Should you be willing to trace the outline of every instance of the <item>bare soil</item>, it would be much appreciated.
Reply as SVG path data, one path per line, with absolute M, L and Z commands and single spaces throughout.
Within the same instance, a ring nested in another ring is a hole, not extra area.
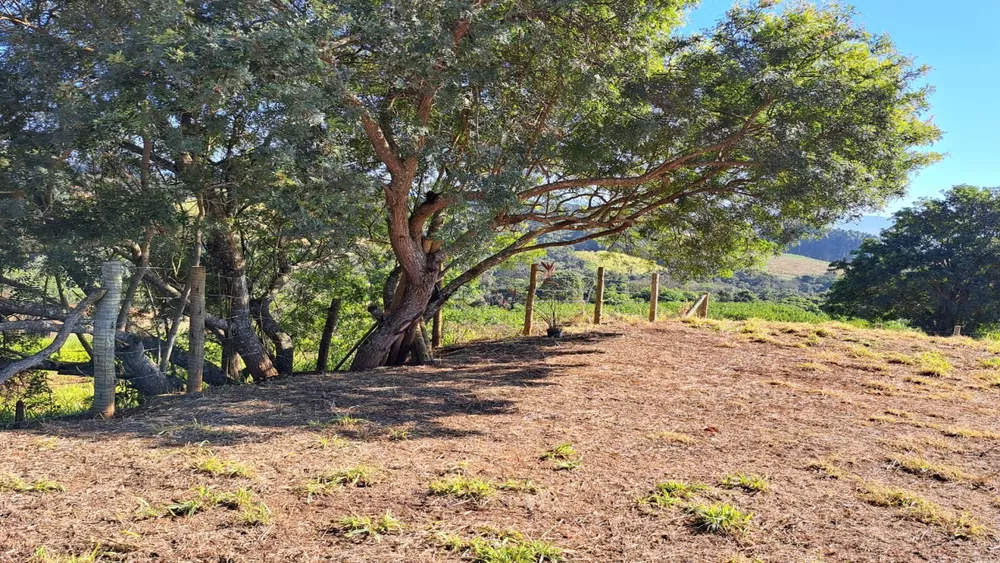
M 43 546 L 48 554 L 82 555 L 99 546 L 108 561 L 348 561 L 352 562 L 461 561 L 464 554 L 440 547 L 439 532 L 470 538 L 486 529 L 513 529 L 565 549 L 568 561 L 850 561 L 1000 561 L 998 478 L 1000 463 L 1000 389 L 980 361 L 997 356 L 980 343 L 832 326 L 818 336 L 810 325 L 667 322 L 654 324 L 619 324 L 573 329 L 564 339 L 524 338 L 448 349 L 440 365 L 291 378 L 266 385 L 213 389 L 198 398 L 166 397 L 130 417 L 108 421 L 66 421 L 0 434 L 0 471 L 34 482 L 47 477 L 65 486 L 63 493 L 0 492 L 0 561 L 27 561 Z M 749 531 L 736 537 L 698 532 L 682 508 L 654 508 L 636 502 L 667 478 L 708 484 L 707 501 L 725 502 L 753 514 Z M 250 487 L 274 514 L 268 526 L 239 524 L 238 512 L 221 506 L 184 518 L 142 516 L 140 498 L 156 509 L 194 497 L 199 485 L 222 492 Z M 538 492 L 502 491 L 483 502 L 428 495 L 428 484 L 449 471 L 487 480 L 530 479 Z M 905 508 L 870 504 L 861 493 L 872 482 L 902 488 L 940 506 L 943 520 L 920 522 Z M 379 481 L 370 487 L 341 487 L 328 496 L 306 497 L 295 489 L 319 474 L 362 464 L 378 468 Z M 378 516 L 388 511 L 402 520 L 403 532 L 365 540 L 347 538 L 330 524 L 348 514 Z M 215 477 L 197 472 L 192 464 L 205 450 L 250 467 L 252 477 Z M 903 470 L 897 457 L 909 456 L 963 470 L 967 477 L 949 481 Z M 921 365 L 895 362 L 926 350 L 942 353 L 956 369 L 947 375 L 920 375 Z M 770 489 L 755 494 L 719 486 L 724 475 L 738 472 L 765 475 Z M 541 453 L 569 441 L 582 457 L 578 469 L 558 470 Z M 957 538 L 950 523 L 965 513 L 984 527 L 975 538 Z M 366 420 L 350 428 L 330 421 L 343 414 Z M 688 435 L 687 443 L 664 431 Z

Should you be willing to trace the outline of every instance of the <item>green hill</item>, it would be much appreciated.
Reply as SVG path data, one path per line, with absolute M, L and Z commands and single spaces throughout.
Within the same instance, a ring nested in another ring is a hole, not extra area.
M 805 275 L 821 276 L 828 272 L 829 268 L 829 263 L 825 261 L 793 254 L 782 254 L 769 260 L 765 270 L 772 275 L 787 277 L 797 277 Z

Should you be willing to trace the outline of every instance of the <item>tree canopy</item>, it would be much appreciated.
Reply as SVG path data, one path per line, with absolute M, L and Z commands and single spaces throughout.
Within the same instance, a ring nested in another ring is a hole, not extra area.
M 866 239 L 849 262 L 842 262 L 838 265 L 845 272 L 834 284 L 828 297 L 829 309 L 836 313 L 870 319 L 905 319 L 928 331 L 950 334 L 955 324 L 961 324 L 970 332 L 995 326 L 1000 312 L 1000 265 L 996 262 L 1000 251 L 1000 190 L 963 185 L 952 188 L 940 199 L 926 199 L 895 214 L 893 226 L 883 231 L 880 239 Z

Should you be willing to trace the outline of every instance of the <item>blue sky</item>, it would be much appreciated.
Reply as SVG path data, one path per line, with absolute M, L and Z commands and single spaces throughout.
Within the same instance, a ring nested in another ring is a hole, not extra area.
M 947 154 L 945 159 L 913 176 L 909 195 L 904 199 L 893 203 L 884 214 L 894 211 L 920 197 L 932 197 L 954 185 L 1000 186 L 1000 140 L 1000 57 L 1000 0 L 953 0 L 947 3 L 936 0 L 856 0 L 848 3 L 859 11 L 858 20 L 869 32 L 888 34 L 901 52 L 932 68 L 927 81 L 937 89 L 930 99 L 933 120 L 945 135 L 932 149 Z M 702 0 L 702 4 L 689 15 L 689 28 L 698 29 L 712 26 L 732 4 L 734 0 Z

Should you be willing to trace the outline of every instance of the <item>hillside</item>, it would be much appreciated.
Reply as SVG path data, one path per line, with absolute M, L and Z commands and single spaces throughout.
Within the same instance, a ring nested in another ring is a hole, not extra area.
M 198 398 L 168 397 L 128 419 L 50 424 L 2 435 L 0 473 L 18 477 L 0 480 L 0 561 L 24 561 L 43 547 L 49 557 L 105 551 L 111 561 L 461 561 L 515 548 L 536 561 L 540 551 L 561 548 L 567 561 L 868 561 L 994 561 L 992 530 L 999 529 L 996 467 L 1000 465 L 998 392 L 997 351 L 967 339 L 928 338 L 918 334 L 862 330 L 839 324 L 815 325 L 666 321 L 655 324 L 618 324 L 577 329 L 566 339 L 522 338 L 450 349 L 437 367 L 382 369 L 372 373 L 298 377 L 266 385 L 215 389 Z M 714 534 L 698 528 L 697 513 L 719 502 L 751 515 L 745 533 Z M 376 528 L 387 511 L 400 522 L 387 521 L 378 540 L 350 530 Z M 466 498 L 429 494 L 431 486 L 465 494 Z M 375 522 L 341 520 L 351 515 L 376 517 Z M 12 491 L 32 485 L 55 492 Z M 668 492 L 649 500 L 658 483 Z
M 826 274 L 829 270 L 829 264 L 828 262 L 794 254 L 781 254 L 770 259 L 767 264 L 765 271 L 776 276 L 789 277 L 797 277 L 805 275 L 820 276 Z

